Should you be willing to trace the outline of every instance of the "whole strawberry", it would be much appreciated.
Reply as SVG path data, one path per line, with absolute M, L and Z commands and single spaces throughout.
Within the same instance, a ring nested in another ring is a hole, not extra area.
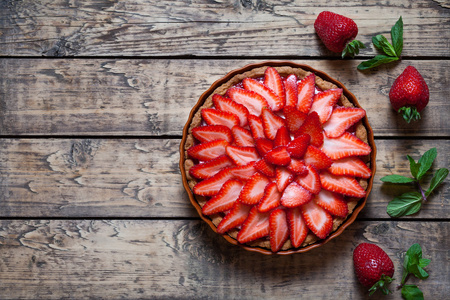
M 350 18 L 328 11 L 323 11 L 318 16 L 314 24 L 314 27 L 319 37 L 329 50 L 338 53 L 342 53 L 342 58 L 347 54 L 353 57 L 354 55 L 359 53 L 359 48 L 365 48 L 364 44 L 360 41 L 354 40 L 358 33 L 358 28 L 355 22 Z
M 392 261 L 386 253 L 377 245 L 368 243 L 362 243 L 356 247 L 353 253 L 353 257 L 355 272 L 358 279 L 365 287 L 370 287 L 369 291 L 371 296 L 378 288 L 385 294 L 389 294 L 388 284 L 392 282 L 392 277 L 394 273 L 394 266 Z
M 408 66 L 398 78 L 394 82 L 390 90 L 389 96 L 392 107 L 398 112 L 402 114 L 403 118 L 408 122 L 417 120 L 421 118 L 420 113 L 426 106 L 429 101 L 429 90 L 427 85 L 420 73 L 412 66 Z

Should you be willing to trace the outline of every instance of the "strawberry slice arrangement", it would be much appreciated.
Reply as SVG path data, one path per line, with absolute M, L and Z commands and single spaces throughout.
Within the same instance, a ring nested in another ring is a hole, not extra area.
M 274 67 L 268 67 L 263 78 L 246 78 L 239 84 L 230 88 L 222 95 L 213 95 L 212 107 L 202 108 L 201 113 L 202 120 L 200 125 L 191 130 L 196 143 L 187 150 L 187 156 L 195 162 L 189 170 L 189 175 L 197 181 L 193 189 L 194 194 L 205 197 L 206 201 L 202 208 L 202 214 L 212 217 L 219 215 L 221 220 L 217 225 L 218 234 L 237 232 L 236 239 L 241 245 L 261 241 L 269 241 L 271 252 L 277 252 L 288 247 L 298 248 L 305 244 L 307 236 L 311 235 L 314 240 L 327 238 L 333 230 L 334 219 L 345 219 L 351 213 L 347 203 L 365 197 L 366 192 L 358 180 L 371 177 L 371 170 L 362 159 L 371 153 L 371 147 L 355 135 L 355 126 L 365 115 L 365 111 L 360 108 L 342 106 L 340 100 L 343 90 L 339 88 L 322 90 L 315 85 L 315 77 L 313 73 L 300 80 L 293 74 L 282 78 Z

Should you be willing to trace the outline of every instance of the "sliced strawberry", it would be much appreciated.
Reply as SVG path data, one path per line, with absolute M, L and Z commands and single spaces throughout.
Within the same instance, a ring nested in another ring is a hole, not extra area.
M 296 133 L 300 128 L 307 116 L 307 114 L 301 112 L 294 107 L 290 106 L 286 106 L 283 110 L 287 127 L 291 133 Z
M 273 112 L 267 108 L 263 108 L 261 116 L 262 122 L 263 120 L 263 125 L 264 133 L 266 137 L 272 140 L 274 140 L 277 132 L 280 127 L 285 126 L 285 122 L 284 119 L 277 115 Z
M 277 111 L 283 108 L 285 103 L 285 99 L 284 99 L 279 96 L 273 91 L 262 83 L 252 78 L 245 78 L 242 82 L 245 89 L 251 91 L 252 91 L 264 97 L 265 100 L 267 101 L 268 105 L 272 111 Z
M 229 167 L 229 170 L 232 176 L 242 181 L 246 181 L 251 178 L 252 175 L 257 171 L 254 166 L 255 165 L 255 161 L 254 161 L 242 166 Z
M 232 142 L 232 137 L 230 129 L 226 126 L 222 125 L 207 125 L 205 126 L 201 126 L 193 128 L 192 131 L 193 136 L 202 143 L 211 141 L 216 140 L 225 140 L 230 143 Z
M 219 110 L 212 108 L 204 108 L 201 113 L 203 120 L 209 125 L 222 125 L 226 126 L 231 129 L 234 126 L 239 125 L 240 122 L 238 117 L 232 113 Z
M 308 134 L 311 138 L 310 144 L 315 145 L 313 146 L 320 147 L 323 143 L 324 136 L 323 131 L 323 130 L 318 114 L 315 112 L 311 112 L 306 118 L 302 125 L 298 131 L 295 135 L 295 136 L 299 136 L 301 134 Z
M 274 141 L 274 147 L 281 146 L 286 146 L 291 140 L 290 135 L 287 128 L 284 126 L 283 126 L 279 128 L 276 134 Z
M 216 108 L 222 111 L 230 112 L 238 116 L 240 123 L 239 125 L 242 127 L 246 126 L 248 122 L 247 117 L 248 119 L 249 112 L 247 108 L 245 106 L 234 101 L 229 98 L 216 94 L 214 94 L 212 99 L 214 104 Z
M 324 170 L 320 175 L 321 184 L 323 189 L 333 192 L 352 197 L 361 198 L 365 196 L 366 194 L 365 190 L 363 189 L 355 178 L 346 176 L 337 176 L 329 173 Z
M 364 178 L 370 178 L 371 174 L 371 170 L 360 158 L 352 156 L 353 157 L 348 157 L 344 158 L 334 161 L 328 170 L 331 173 L 335 175 L 344 175 L 357 177 Z
M 241 166 L 246 165 L 251 162 L 254 161 L 258 160 L 260 157 L 258 153 L 257 152 L 255 147 L 246 147 L 230 145 L 226 147 L 226 154 L 232 159 L 235 164 Z
M 285 166 L 289 165 L 291 159 L 286 149 L 286 146 L 280 146 L 274 148 L 265 155 L 264 158 L 267 162 L 276 165 L 281 166 Z
M 272 150 L 274 146 L 272 141 L 266 138 L 258 138 L 256 139 L 255 140 L 255 145 L 258 152 L 262 157 L 266 155 L 268 152 Z
M 296 75 L 294 74 L 290 74 L 286 79 L 284 83 L 285 89 L 286 99 L 286 103 L 285 107 L 297 107 L 298 97 L 297 85 L 298 79 Z
M 305 239 L 309 231 L 309 230 L 302 216 L 301 211 L 299 207 L 295 207 L 287 210 L 287 218 L 289 226 L 290 236 L 291 243 L 293 247 L 297 248 L 301 246 Z
M 294 181 L 288 185 L 284 191 L 280 200 L 281 204 L 286 207 L 297 207 L 305 204 L 306 203 L 310 202 L 312 198 L 312 194 L 307 190 L 302 187 L 297 183 Z
M 257 160 L 254 166 L 259 172 L 266 176 L 271 177 L 275 177 L 275 167 L 272 165 L 268 163 L 263 159 Z
M 304 156 L 304 161 L 306 165 L 313 165 L 317 170 L 326 169 L 330 167 L 332 163 L 333 162 L 331 158 L 326 155 L 326 154 L 316 147 L 311 145 L 309 145 L 306 152 Z
M 220 190 L 225 182 L 234 177 L 231 174 L 229 169 L 224 169 L 219 172 L 213 176 L 209 178 L 199 182 L 193 187 L 193 193 L 202 196 L 213 196 L 217 194 Z
M 275 178 L 276 176 L 276 183 L 277 187 L 280 192 L 283 192 L 288 185 L 294 180 L 294 174 L 292 173 L 287 169 L 283 167 L 277 167 L 275 173 L 276 173 Z
M 333 221 L 332 217 L 328 212 L 318 205 L 313 201 L 310 201 L 301 207 L 302 216 L 305 221 L 306 225 L 315 235 L 321 239 L 325 239 L 329 235 L 332 230 L 333 225 Z
M 323 125 L 329 119 L 333 111 L 333 107 L 338 101 L 342 94 L 343 90 L 339 88 L 337 89 L 331 89 L 317 93 L 314 97 L 310 112 L 314 111 L 318 113 L 320 121 Z
M 348 206 L 346 202 L 341 195 L 325 190 L 321 190 L 314 199 L 315 202 L 331 214 L 335 216 L 343 218 L 347 216 L 348 212 Z
M 309 135 L 307 134 L 300 134 L 289 143 L 286 148 L 290 156 L 296 158 L 301 158 L 305 155 L 306 151 L 311 139 Z
M 271 89 L 276 94 L 282 99 L 283 99 L 283 103 L 286 96 L 285 90 L 284 86 L 283 81 L 280 75 L 276 69 L 272 67 L 268 67 L 265 72 L 264 83 L 264 85 Z
M 324 137 L 324 142 L 321 149 L 324 153 L 332 159 L 337 160 L 345 157 L 354 156 L 359 156 L 366 155 L 370 154 L 371 150 L 370 146 L 351 133 L 347 132 L 337 138 L 330 138 Z
M 269 232 L 270 242 L 272 252 L 278 252 L 283 247 L 284 243 L 288 240 L 289 236 L 289 224 L 288 224 L 285 210 L 279 208 L 274 210 L 270 213 L 269 220 L 270 234 Z
M 233 166 L 233 163 L 229 157 L 225 155 L 222 155 L 212 160 L 192 166 L 189 170 L 189 174 L 193 177 L 200 179 L 206 179 L 213 176 L 221 170 L 227 167 Z
M 238 198 L 241 190 L 244 184 L 240 181 L 235 179 L 231 179 L 226 181 L 220 190 L 216 195 L 206 202 L 202 209 L 202 213 L 206 215 L 210 215 L 226 211 L 232 208 L 235 202 Z
M 221 234 L 223 234 L 232 229 L 235 228 L 243 223 L 247 218 L 249 214 L 251 207 L 243 204 L 238 201 L 236 201 L 231 209 L 217 226 L 217 232 Z
M 269 213 L 262 213 L 258 211 L 256 206 L 251 209 L 247 218 L 243 224 L 241 229 L 238 234 L 237 237 L 238 242 L 242 244 L 250 242 L 266 236 L 270 233 L 269 224 Z
M 335 138 L 340 136 L 348 129 L 353 125 L 364 117 L 366 113 L 364 109 L 352 107 L 335 107 L 329 119 L 323 126 L 326 135 L 330 138 Z
M 256 204 L 260 201 L 264 194 L 265 187 L 270 183 L 270 180 L 265 176 L 257 172 L 248 180 L 242 189 L 240 194 L 239 199 L 243 204 L 252 205 Z
M 249 125 L 252 135 L 254 139 L 261 138 L 265 138 L 264 130 L 263 125 L 261 118 L 254 115 L 249 115 L 248 120 Z
M 228 145 L 229 145 L 227 141 L 223 140 L 215 140 L 213 141 L 204 143 L 193 146 L 188 149 L 187 152 L 190 157 L 197 159 L 201 161 L 208 161 L 216 158 L 222 155 L 226 154 L 226 149 Z
M 266 99 L 262 96 L 252 91 L 250 91 L 240 88 L 235 87 L 228 89 L 227 93 L 230 98 L 234 101 L 244 106 L 248 109 L 249 113 L 253 115 L 260 116 L 261 114 L 262 108 L 268 106 Z
M 287 167 L 287 169 L 296 175 L 305 175 L 308 173 L 308 169 L 306 165 L 303 160 L 295 158 L 291 158 L 291 162 L 290 163 Z
M 315 75 L 316 74 L 312 73 L 300 81 L 297 88 L 298 92 L 297 109 L 302 112 L 306 114 L 308 114 L 310 111 L 312 104 L 315 91 Z
M 306 175 L 301 175 L 296 177 L 295 181 L 304 188 L 308 190 L 310 192 L 314 194 L 318 194 L 321 190 L 321 186 L 319 174 L 317 170 L 311 165 L 307 165 L 306 167 L 308 171 Z
M 267 212 L 273 209 L 278 207 L 280 204 L 281 193 L 279 191 L 275 182 L 270 182 L 266 187 L 262 198 L 258 204 L 257 206 L 259 211 L 262 212 Z
M 239 146 L 247 147 L 251 147 L 255 146 L 255 144 L 252 136 L 250 131 L 246 129 L 239 126 L 234 126 L 231 130 L 232 136 L 236 145 Z

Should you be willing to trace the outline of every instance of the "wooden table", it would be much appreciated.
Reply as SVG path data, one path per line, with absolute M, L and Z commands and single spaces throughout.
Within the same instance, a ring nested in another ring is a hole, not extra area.
M 449 167 L 450 107 L 450 4 L 448 0 L 392 1 L 260 1 L 140 1 L 136 0 L 46 1 L 2 1 L 0 9 L 0 298 L 80 298 L 243 299 L 257 298 L 278 299 L 368 299 L 368 294 L 355 278 L 352 262 L 352 251 L 361 241 L 380 245 L 394 261 L 396 283 L 400 283 L 402 255 L 413 243 L 421 243 L 425 257 L 430 258 L 429 279 L 422 281 L 412 278 L 409 282 L 418 284 L 428 299 L 445 299 L 450 294 L 449 231 L 450 196 L 448 179 L 415 216 L 392 219 L 386 213 L 387 202 L 414 187 L 381 184 L 380 178 L 391 173 L 408 175 L 407 153 L 416 159 L 428 149 L 436 147 L 439 154 L 433 168 Z M 181 133 L 190 110 L 204 90 L 230 70 L 255 62 L 280 59 L 303 63 L 324 71 L 346 85 L 365 109 L 375 133 L 378 152 L 374 187 L 366 206 L 355 222 L 338 238 L 318 249 L 302 254 L 287 256 L 267 256 L 249 252 L 228 243 L 201 221 L 183 189 L 178 163 Z M 359 26 L 358 38 L 368 46 L 356 59 L 344 59 L 326 50 L 315 34 L 312 23 L 322 10 L 330 10 L 353 18 Z M 393 81 L 410 64 L 421 72 L 430 89 L 430 101 L 421 121 L 408 125 L 390 108 L 388 94 Z M 389 37 L 390 29 L 401 15 L 404 22 L 404 48 L 402 61 L 360 73 L 355 67 L 376 54 L 370 38 L 378 33 Z M 388 299 L 401 299 L 400 291 L 395 291 Z

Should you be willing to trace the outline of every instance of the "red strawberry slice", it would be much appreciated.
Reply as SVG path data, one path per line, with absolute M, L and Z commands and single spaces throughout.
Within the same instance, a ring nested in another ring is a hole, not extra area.
M 307 167 L 303 160 L 294 158 L 291 158 L 291 162 L 290 163 L 287 167 L 287 169 L 296 175 L 305 175 L 309 172 L 308 171 Z
M 309 135 L 307 134 L 300 134 L 289 143 L 286 148 L 290 156 L 294 158 L 301 158 L 305 155 L 306 151 L 311 139 Z
M 296 182 L 304 188 L 308 190 L 310 192 L 314 194 L 318 194 L 320 192 L 321 188 L 321 184 L 319 174 L 317 170 L 311 165 L 306 166 L 306 167 L 308 171 L 306 175 L 301 176 L 301 175 L 296 177 L 295 182 Z
M 305 239 L 309 231 L 309 230 L 302 216 L 301 211 L 299 207 L 293 207 L 295 208 L 288 209 L 286 213 L 287 213 L 287 218 L 289 226 L 290 236 L 291 243 L 293 247 L 297 248 L 301 246 Z
M 217 226 L 217 231 L 219 234 L 223 234 L 232 229 L 235 228 L 243 223 L 247 218 L 249 214 L 251 207 L 243 204 L 238 201 L 236 201 L 231 209 Z
M 279 208 L 274 210 L 270 214 L 269 219 L 269 223 L 270 233 L 269 231 L 270 243 L 272 252 L 277 252 L 282 249 L 283 246 L 289 237 L 289 224 L 288 224 L 285 210 Z
M 264 158 L 268 163 L 280 166 L 286 166 L 290 164 L 291 159 L 286 149 L 286 146 L 280 146 L 274 148 L 265 155 Z
M 245 106 L 234 101 L 229 98 L 216 94 L 214 94 L 212 99 L 215 107 L 220 110 L 232 113 L 239 117 L 240 123 L 239 125 L 243 127 L 247 125 L 248 120 L 247 120 L 249 113 L 248 109 Z
M 331 89 L 317 93 L 314 97 L 310 112 L 314 111 L 318 113 L 320 121 L 323 125 L 330 117 L 333 111 L 333 107 L 338 101 L 342 94 L 343 90 L 339 88 L 340 89 Z
M 324 171 L 320 175 L 321 184 L 323 189 L 333 192 L 352 197 L 361 198 L 365 196 L 366 194 L 365 190 L 361 187 L 356 179 L 352 177 L 342 176 L 337 176 Z
M 273 209 L 278 207 L 280 204 L 281 193 L 279 191 L 275 182 L 271 182 L 266 186 L 263 197 L 258 204 L 258 210 L 261 212 L 267 212 Z
M 291 140 L 290 135 L 288 129 L 284 126 L 283 126 L 279 128 L 276 134 L 274 141 L 274 147 L 281 146 L 286 146 Z
M 312 198 L 312 194 L 307 190 L 302 187 L 297 183 L 294 181 L 288 185 L 284 191 L 280 200 L 281 204 L 286 207 L 297 207 L 305 204 L 306 203 L 310 202 Z
M 230 145 L 226 147 L 226 154 L 232 159 L 235 164 L 241 166 L 246 165 L 251 162 L 254 161 L 258 160 L 260 157 L 258 153 L 257 152 L 255 147 L 246 147 Z
M 337 138 L 330 138 L 324 137 L 324 142 L 321 149 L 327 156 L 334 160 L 337 160 L 345 157 L 354 156 L 361 156 L 370 154 L 371 150 L 370 146 L 351 133 L 347 132 Z
M 224 169 L 219 172 L 213 176 L 209 178 L 199 182 L 193 187 L 193 193 L 202 196 L 213 196 L 217 194 L 220 190 L 225 182 L 232 178 L 233 176 L 231 174 L 229 169 Z
M 297 88 L 298 92 L 297 109 L 302 112 L 306 114 L 308 114 L 310 111 L 312 105 L 313 99 L 315 92 L 315 75 L 312 73 L 300 81 Z
M 353 157 L 349 157 L 343 158 L 333 162 L 333 163 L 328 170 L 331 173 L 335 175 L 344 175 L 358 177 L 368 179 L 371 175 L 371 170 L 360 158 L 351 156 Z
M 284 107 L 297 107 L 298 97 L 297 84 L 298 80 L 296 75 L 294 74 L 290 74 L 286 79 L 284 83 L 285 88 L 286 100 L 286 106 Z
M 215 140 L 213 141 L 204 143 L 193 146 L 188 149 L 187 152 L 190 157 L 197 159 L 201 161 L 208 161 L 216 158 L 225 154 L 226 154 L 226 149 L 229 144 L 226 140 Z
M 275 173 L 276 173 L 275 178 L 276 176 L 276 183 L 277 187 L 280 192 L 283 192 L 286 188 L 294 179 L 294 174 L 292 173 L 287 169 L 283 167 L 277 167 Z
M 265 98 L 257 93 L 247 90 L 241 88 L 233 87 L 227 91 L 228 96 L 234 101 L 244 106 L 248 109 L 249 113 L 253 115 L 260 116 L 263 107 L 269 106 Z
M 326 135 L 330 138 L 335 138 L 340 136 L 348 129 L 353 125 L 364 117 L 366 113 L 364 109 L 351 107 L 335 107 L 329 119 L 323 126 Z
M 269 177 L 275 177 L 275 167 L 272 165 L 268 163 L 263 159 L 261 159 L 257 161 L 254 166 L 260 173 Z
M 241 190 L 244 184 L 240 181 L 235 179 L 231 179 L 226 181 L 220 190 L 216 195 L 206 202 L 202 209 L 202 213 L 206 215 L 210 215 L 226 211 L 232 208 L 235 202 L 238 198 Z
M 221 125 L 208 125 L 206 126 L 202 126 L 193 128 L 192 131 L 193 136 L 202 143 L 207 142 L 209 142 L 215 140 L 225 140 L 230 143 L 232 142 L 232 137 L 230 129 L 228 127 Z
M 285 122 L 284 119 L 277 115 L 273 112 L 267 108 L 263 108 L 262 112 L 261 117 L 263 124 L 264 133 L 266 137 L 272 140 L 274 140 L 277 132 L 280 127 L 285 126 Z
M 249 115 L 248 120 L 249 125 L 252 135 L 254 139 L 261 138 L 265 138 L 263 124 L 262 120 L 258 117 L 254 115 Z
M 238 199 L 244 204 L 250 205 L 254 205 L 260 201 L 264 194 L 265 187 L 270 183 L 270 180 L 265 176 L 257 172 L 248 180 L 242 189 Z
M 306 152 L 304 156 L 304 161 L 306 165 L 313 165 L 317 170 L 326 169 L 330 167 L 332 163 L 333 162 L 331 158 L 326 155 L 326 154 L 316 147 L 311 145 L 309 145 Z
M 257 171 L 254 166 L 255 165 L 255 161 L 254 161 L 242 166 L 229 167 L 230 174 L 234 177 L 242 181 L 246 181 L 251 178 L 252 175 Z
M 232 136 L 237 146 L 250 147 L 256 146 L 255 145 L 255 144 L 252 136 L 250 131 L 246 129 L 239 126 L 234 126 L 231 130 Z
M 302 216 L 305 221 L 306 225 L 315 235 L 321 239 L 325 239 L 330 233 L 332 229 L 333 225 L 333 221 L 332 217 L 328 212 L 318 205 L 314 201 L 310 201 L 301 207 Z
M 285 100 L 279 96 L 273 91 L 262 83 L 252 78 L 245 78 L 242 82 L 245 89 L 251 91 L 252 91 L 264 97 L 265 100 L 267 101 L 268 105 L 272 111 L 277 111 L 283 108 L 285 104 Z
M 282 99 L 283 99 L 283 103 L 286 96 L 285 90 L 284 86 L 283 81 L 280 75 L 276 69 L 271 67 L 268 67 L 265 72 L 264 83 L 264 85 L 271 89 L 276 94 Z
M 274 146 L 272 141 L 266 138 L 258 138 L 256 139 L 255 140 L 255 145 L 258 152 L 262 157 L 266 155 L 268 152 L 272 150 Z
M 290 106 L 286 106 L 283 110 L 287 127 L 291 133 L 296 133 L 300 128 L 307 116 L 307 114 L 301 112 L 294 107 Z
M 223 155 L 215 159 L 202 163 L 192 166 L 189 170 L 189 174 L 193 177 L 200 179 L 206 179 L 213 176 L 221 170 L 227 167 L 233 166 L 233 163 L 229 157 L 225 155 Z
M 250 242 L 266 236 L 270 233 L 269 224 L 269 213 L 262 213 L 258 211 L 256 206 L 251 209 L 249 214 L 237 236 L 238 242 L 242 244 Z
M 314 201 L 320 206 L 333 215 L 339 217 L 343 218 L 347 216 L 348 212 L 348 206 L 346 202 L 341 195 L 325 190 L 321 190 L 319 194 L 315 197 Z
M 315 112 L 311 112 L 306 118 L 302 125 L 298 131 L 295 135 L 295 136 L 299 136 L 301 134 L 308 134 L 311 138 L 311 139 L 310 143 L 316 147 L 320 147 L 323 143 L 324 136 L 323 131 L 323 130 L 318 114 Z
M 239 125 L 240 122 L 238 117 L 232 113 L 219 110 L 212 108 L 204 108 L 201 113 L 203 120 L 209 125 L 222 125 L 226 126 L 231 129 L 234 126 Z

